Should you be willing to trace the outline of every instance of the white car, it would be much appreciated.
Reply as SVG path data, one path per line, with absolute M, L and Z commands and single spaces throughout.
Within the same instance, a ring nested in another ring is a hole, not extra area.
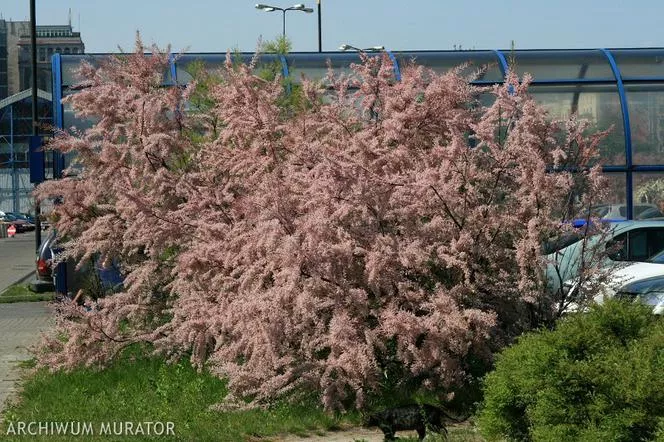
M 571 231 L 556 242 L 550 244 L 545 249 L 547 261 L 546 275 L 549 287 L 555 294 L 561 287 L 561 283 L 574 280 L 578 277 L 582 267 L 590 261 L 601 260 L 600 267 L 624 267 L 629 262 L 646 262 L 664 249 L 664 220 L 645 220 L 641 221 L 609 222 L 607 232 L 598 235 L 581 225 L 576 231 Z
M 594 297 L 594 301 L 600 304 L 606 299 L 615 298 L 638 301 L 653 307 L 653 314 L 664 314 L 664 252 L 658 254 L 646 262 L 641 262 L 628 265 L 611 274 L 608 281 L 600 285 L 600 293 Z M 576 310 L 575 305 L 569 310 Z M 576 286 L 569 284 L 574 290 Z

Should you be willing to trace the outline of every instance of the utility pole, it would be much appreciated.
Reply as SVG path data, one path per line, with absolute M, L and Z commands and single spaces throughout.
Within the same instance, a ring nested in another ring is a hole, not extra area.
M 31 38 L 31 52 L 32 86 L 32 135 L 35 139 L 38 135 L 38 115 L 37 111 L 38 105 L 37 82 L 37 56 L 36 33 L 36 23 L 35 0 L 30 0 L 30 16 Z M 38 200 L 35 200 L 35 231 L 36 251 L 38 251 L 41 241 L 40 204 Z M 43 168 L 43 164 L 39 167 Z
M 317 0 L 317 5 L 318 25 L 318 53 L 322 52 L 322 40 L 321 31 L 322 27 L 321 12 L 321 0 Z

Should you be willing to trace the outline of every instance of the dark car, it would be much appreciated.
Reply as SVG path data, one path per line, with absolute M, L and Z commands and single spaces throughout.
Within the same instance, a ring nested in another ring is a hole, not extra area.
M 16 228 L 16 233 L 22 233 L 30 230 L 30 224 L 26 220 L 20 219 L 8 213 L 3 214 L 5 215 L 0 215 L 0 223 L 12 225 Z M 34 228 L 34 226 L 31 227 Z
M 50 230 L 40 245 L 37 255 L 36 268 L 36 278 L 30 284 L 32 291 L 39 292 L 53 291 L 55 287 L 54 286 L 52 262 L 54 256 L 55 238 L 56 240 L 55 230 Z
M 12 217 L 19 221 L 21 220 L 24 221 L 23 225 L 26 231 L 31 231 L 35 229 L 35 223 L 34 218 L 27 214 L 10 212 L 5 212 L 5 215 L 7 215 Z
M 122 288 L 124 279 L 115 263 L 108 267 L 103 267 L 97 259 L 93 260 L 94 267 L 90 264 L 86 264 L 77 270 L 75 261 L 71 259 L 54 266 L 53 260 L 60 250 L 57 244 L 57 229 L 51 228 L 38 249 L 38 258 L 36 264 L 36 278 L 31 283 L 32 290 L 37 292 L 50 291 L 55 291 L 59 294 L 72 298 L 82 288 L 86 291 L 94 291 L 99 290 L 107 292 L 117 291 Z M 93 281 L 98 281 L 99 286 L 94 287 Z M 86 293 L 94 298 L 97 293 Z

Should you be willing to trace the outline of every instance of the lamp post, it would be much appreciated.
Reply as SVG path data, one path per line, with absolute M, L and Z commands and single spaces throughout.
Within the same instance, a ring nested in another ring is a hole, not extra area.
M 254 8 L 267 12 L 282 11 L 282 36 L 285 37 L 286 12 L 291 11 L 300 11 L 306 13 L 312 13 L 314 9 L 308 8 L 303 4 L 296 4 L 290 7 L 286 8 L 282 8 L 274 6 L 263 4 L 256 4 Z
M 354 50 L 358 52 L 380 52 L 385 50 L 384 46 L 374 46 L 367 48 L 360 48 L 347 44 L 342 44 L 338 49 L 343 52 L 350 50 Z
M 31 66 L 32 76 L 31 80 L 32 98 L 32 111 L 31 113 L 32 127 L 31 135 L 34 140 L 38 135 L 38 114 L 37 109 L 38 103 L 37 80 L 37 56 L 36 51 L 37 47 L 36 42 L 36 23 L 35 0 L 30 0 L 30 18 L 31 40 Z M 41 240 L 40 202 L 35 199 L 35 238 L 36 246 L 35 250 L 38 251 L 40 246 Z M 43 162 L 39 167 L 43 170 Z

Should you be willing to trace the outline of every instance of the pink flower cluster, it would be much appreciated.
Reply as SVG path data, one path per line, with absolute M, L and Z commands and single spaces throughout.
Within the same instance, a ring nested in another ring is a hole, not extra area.
M 287 113 L 278 99 L 286 92 L 280 79 L 265 81 L 251 74 L 253 66 L 226 65 L 208 92 L 211 107 L 184 110 L 196 86 L 162 88 L 161 78 L 169 56 L 155 47 L 148 56 L 139 40 L 135 54 L 112 58 L 97 68 L 83 64 L 81 90 L 65 99 L 79 116 L 96 119 L 91 129 L 61 133 L 49 147 L 76 153 L 81 168 L 77 175 L 41 184 L 39 197 L 64 197 L 55 209 L 67 256 L 119 261 L 126 276 L 125 291 L 63 312 L 54 335 L 46 339 L 39 361 L 55 369 L 83 364 L 104 364 L 128 342 L 150 341 L 158 351 L 177 356 L 190 353 L 193 363 L 206 364 L 228 380 L 233 393 L 260 402 L 303 388 L 318 390 L 326 408 L 360 407 L 385 379 L 383 355 L 389 353 L 409 374 L 422 380 L 422 388 L 445 392 L 463 381 L 468 356 L 487 357 L 507 339 L 550 315 L 552 302 L 546 293 L 540 244 L 588 193 L 602 190 L 599 169 L 592 166 L 602 134 L 589 134 L 584 123 L 572 120 L 565 125 L 554 124 L 527 93 L 529 81 L 510 74 L 504 84 L 489 88 L 474 87 L 455 70 L 441 75 L 415 65 L 403 69 L 401 82 L 394 81 L 389 58 L 373 57 L 354 67 L 353 78 L 332 78 L 333 91 L 305 78 L 295 92 L 303 96 Z M 547 168 L 568 166 L 572 160 L 581 172 L 547 173 Z

